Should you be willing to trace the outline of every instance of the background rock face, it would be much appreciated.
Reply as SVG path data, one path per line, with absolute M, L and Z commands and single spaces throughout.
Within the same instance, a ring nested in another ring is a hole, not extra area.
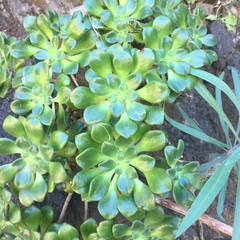
M 0 31 L 4 32 L 9 35 L 22 39 L 27 35 L 22 26 L 23 18 L 28 15 L 37 15 L 45 9 L 54 9 L 60 14 L 69 12 L 73 8 L 82 4 L 82 0 L 63 0 L 59 1 L 43 0 L 0 0 Z M 176 104 L 166 107 L 168 115 L 179 121 L 183 120 L 177 108 L 177 104 L 181 106 L 204 130 L 208 134 L 219 139 L 224 141 L 222 133 L 219 129 L 219 124 L 218 117 L 204 100 L 193 90 L 179 97 Z M 214 49 L 217 53 L 220 59 L 207 70 L 217 75 L 224 71 L 228 65 L 235 66 L 240 71 L 240 22 L 238 18 L 238 24 L 234 32 L 228 32 L 223 24 L 219 21 L 214 22 L 209 24 L 209 30 L 218 38 L 218 44 Z M 211 145 L 201 142 L 190 136 L 178 131 L 166 123 L 160 128 L 165 128 L 169 135 L 169 141 L 176 146 L 178 139 L 183 139 L 185 143 L 185 149 L 184 158 L 188 161 L 197 160 L 203 163 L 209 161 L 209 154 L 216 153 L 217 150 Z M 67 213 L 64 220 L 78 228 L 83 220 L 83 211 L 84 207 L 79 195 L 74 194 L 69 206 Z M 227 224 L 232 225 L 234 210 L 236 180 L 233 175 L 230 179 L 229 193 L 226 200 L 226 208 L 224 211 L 224 216 Z M 50 204 L 54 207 L 56 219 L 58 218 L 67 194 L 57 191 L 47 196 L 45 202 Z M 14 91 L 11 89 L 5 99 L 0 99 L 0 126 L 1 126 L 7 115 L 11 114 L 9 105 L 14 96 Z M 195 226 L 178 239 L 186 240 L 199 239 L 194 237 L 199 237 L 199 227 Z M 205 239 L 228 239 L 222 237 L 217 233 L 213 232 L 204 226 L 202 230 Z M 96 204 L 91 203 L 89 207 L 89 216 L 99 219 L 99 215 L 96 209 Z M 228 104 L 226 99 L 225 106 L 228 114 L 233 121 L 237 121 L 237 116 Z M 0 165 L 10 162 L 17 156 L 0 156 Z M 240 1 L 236 1 L 231 7 L 239 14 L 235 16 L 240 16 Z M 216 218 L 215 202 L 207 213 Z M 229 72 L 226 72 L 225 80 L 231 85 L 231 76 Z M 4 137 L 9 136 L 0 127 L 0 137 Z M 217 1 L 201 1 L 208 4 L 213 4 Z

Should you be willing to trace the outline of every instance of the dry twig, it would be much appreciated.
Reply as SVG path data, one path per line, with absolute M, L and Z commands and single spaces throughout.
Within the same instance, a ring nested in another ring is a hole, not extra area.
M 215 231 L 218 232 L 222 233 L 229 236 L 232 236 L 232 231 L 233 231 L 232 227 L 221 222 L 205 214 L 203 214 L 198 220 L 206 225 Z M 161 198 L 158 196 L 157 195 L 155 199 L 156 203 L 181 214 L 186 215 L 186 214 L 188 210 L 187 208 L 179 205 L 175 203 L 170 200 Z
M 66 212 L 67 208 L 72 197 L 73 193 L 69 193 L 64 203 L 61 213 L 59 217 L 58 222 L 62 222 Z

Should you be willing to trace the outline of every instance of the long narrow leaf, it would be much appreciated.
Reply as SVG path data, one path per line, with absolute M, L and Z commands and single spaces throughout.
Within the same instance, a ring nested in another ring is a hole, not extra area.
M 187 230 L 207 209 L 213 201 L 222 188 L 223 188 L 227 181 L 231 171 L 236 162 L 238 161 L 240 152 L 240 147 L 238 147 L 218 168 L 212 175 L 203 187 L 197 197 L 194 201 L 186 215 L 183 220 L 177 232 L 177 237 L 179 236 Z M 229 164 L 230 161 L 233 164 Z
M 228 183 L 227 181 L 224 186 L 221 190 L 218 197 L 217 210 L 218 217 L 223 221 L 225 221 L 225 220 L 222 215 L 224 208 L 224 204 L 226 196 L 227 189 Z
M 210 73 L 207 72 L 202 70 L 196 69 L 192 69 L 191 67 L 190 72 L 191 74 L 200 78 L 214 85 L 223 91 L 230 99 L 236 107 L 239 113 L 240 113 L 240 103 L 237 98 L 236 96 L 230 88 L 225 82 L 221 81 L 219 81 L 219 78 Z
M 194 129 L 193 128 L 180 123 L 176 121 L 171 118 L 165 113 L 165 119 L 173 126 L 184 132 L 193 136 L 199 138 L 199 139 L 204 141 L 215 145 L 220 148 L 228 148 L 228 145 L 209 136 L 201 131 Z
M 201 132 L 205 132 L 192 120 L 180 106 L 178 106 L 178 108 L 180 112 L 186 121 L 188 122 L 189 126 Z
M 222 127 L 223 131 L 225 135 L 226 141 L 229 146 L 231 146 L 231 143 L 229 135 L 229 128 L 228 126 L 220 116 L 219 114 L 219 120 Z M 222 103 L 222 96 L 221 91 L 220 89 L 216 87 L 215 90 L 216 100 L 221 109 L 223 110 Z M 222 80 L 223 74 L 221 74 L 219 78 L 221 80 Z
M 195 86 L 196 91 L 206 100 L 226 123 L 236 138 L 238 138 L 238 136 L 232 124 L 224 112 L 218 104 L 212 95 L 208 90 L 204 84 L 200 81 L 198 81 L 198 82 Z M 221 83 L 221 82 L 218 78 L 219 83 Z M 240 102 L 239 104 L 238 108 L 240 106 Z M 237 97 L 234 94 L 235 98 Z
M 240 101 L 240 78 L 237 72 L 236 68 L 232 67 L 229 67 L 227 68 L 231 70 L 234 86 L 235 94 L 239 101 Z M 239 136 L 240 130 L 240 116 L 239 114 L 237 127 L 236 131 Z M 235 139 L 234 146 L 237 142 L 237 139 Z
M 240 208 L 240 171 L 238 166 L 238 179 L 237 192 L 235 204 L 236 204 L 235 209 L 234 219 L 233 230 L 232 240 L 239 240 L 240 238 L 240 220 L 239 216 Z

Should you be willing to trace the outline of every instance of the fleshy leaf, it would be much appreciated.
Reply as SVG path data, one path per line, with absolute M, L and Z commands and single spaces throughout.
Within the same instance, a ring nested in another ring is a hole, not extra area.
M 107 101 L 101 104 L 96 105 L 92 105 L 86 108 L 84 112 L 84 117 L 85 121 L 89 124 L 93 124 L 96 123 L 101 122 L 107 117 L 109 110 L 110 104 L 111 106 L 110 102 Z
M 8 155 L 10 154 L 21 153 L 22 151 L 15 143 L 13 140 L 6 138 L 1 138 L 0 141 L 0 155 Z
M 113 59 L 113 63 L 114 69 L 117 75 L 122 79 L 126 78 L 128 75 L 132 70 L 133 65 L 133 61 L 131 55 L 129 53 L 125 52 L 119 52 Z
M 167 140 L 166 137 L 166 133 L 160 130 L 152 130 L 154 131 L 149 131 L 143 135 L 142 139 L 140 141 L 137 145 L 137 150 L 138 152 L 151 151 L 157 151 L 162 149 L 165 145 Z
M 144 172 L 144 174 L 147 180 L 150 190 L 156 194 L 158 194 L 168 192 L 172 189 L 172 184 L 171 180 L 168 176 L 165 170 L 161 168 L 155 168 L 157 167 L 153 168 L 150 171 Z
M 116 131 L 122 136 L 126 138 L 128 138 L 132 136 L 137 130 L 138 127 L 136 123 L 135 123 L 131 120 L 129 118 L 126 113 L 123 113 L 119 120 L 115 126 Z
M 155 200 L 154 195 L 150 190 L 148 186 L 143 183 L 137 178 L 133 180 L 134 182 L 134 188 L 133 192 L 134 196 L 134 200 L 138 208 L 146 210 L 146 211 L 151 210 L 155 207 Z
M 152 81 L 150 82 L 142 88 L 136 91 L 139 95 L 139 97 L 151 103 L 156 104 L 154 103 L 159 103 L 165 100 L 169 95 L 169 91 L 168 87 L 165 83 L 161 83 L 156 81 Z M 152 94 L 149 94 L 150 93 Z
M 151 68 L 154 62 L 155 58 L 153 53 L 151 49 L 147 48 L 144 48 L 144 49 L 140 51 L 141 50 L 136 51 L 136 52 L 133 56 L 133 62 L 134 64 L 132 72 L 136 72 L 145 73 Z
M 89 66 L 99 75 L 104 78 L 108 78 L 107 77 L 111 72 L 112 74 L 112 65 L 110 57 L 108 53 L 102 50 L 95 50 L 95 51 L 91 53 L 89 61 Z

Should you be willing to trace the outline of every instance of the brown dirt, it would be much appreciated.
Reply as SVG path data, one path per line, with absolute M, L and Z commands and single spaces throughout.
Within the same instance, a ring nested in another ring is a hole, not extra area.
M 60 1 L 40 0 L 0 0 L 0 30 L 11 36 L 14 36 L 20 39 L 24 38 L 26 34 L 21 24 L 24 16 L 29 15 L 37 15 L 45 9 L 50 8 L 55 10 L 59 13 L 67 12 L 74 7 L 81 4 L 82 0 L 68 1 L 64 0 Z M 183 121 L 176 106 L 179 105 L 203 128 L 205 132 L 212 136 L 224 141 L 223 135 L 220 128 L 218 117 L 205 101 L 193 90 L 179 97 L 175 105 L 167 106 L 167 113 L 175 119 L 179 121 Z M 238 19 L 238 25 L 232 33 L 228 32 L 223 24 L 219 21 L 214 22 L 209 24 L 209 30 L 217 36 L 218 40 L 218 44 L 214 49 L 217 53 L 219 57 L 219 61 L 213 64 L 213 66 L 208 70 L 217 75 L 226 70 L 227 65 L 235 66 L 240 72 L 240 35 L 238 35 L 240 31 L 240 19 Z M 185 150 L 184 157 L 187 161 L 198 160 L 202 163 L 209 161 L 209 154 L 220 152 L 215 147 L 198 140 L 171 127 L 169 124 L 165 123 L 161 128 L 165 128 L 169 135 L 169 141 L 176 146 L 178 139 L 183 139 L 185 143 Z M 230 239 L 212 231 L 207 226 L 199 227 L 199 225 L 193 225 L 184 235 L 179 238 L 181 240 L 195 240 L 200 239 L 200 232 L 202 231 L 205 240 Z M 78 228 L 82 222 L 83 210 L 83 206 L 78 195 L 74 195 L 69 206 L 67 213 L 64 220 L 72 224 Z M 233 175 L 229 181 L 229 187 L 224 212 L 224 216 L 227 224 L 232 225 L 234 210 L 234 206 L 236 191 L 236 179 Z M 45 201 L 52 204 L 56 211 L 56 218 L 58 218 L 60 211 L 66 195 L 60 192 L 56 192 L 53 194 L 49 194 Z M 0 99 L 0 126 L 8 113 L 10 115 L 9 104 L 13 97 L 13 90 L 11 90 L 5 99 Z M 236 1 L 229 6 L 237 16 L 240 16 L 240 2 Z M 218 219 L 216 212 L 216 203 L 215 201 L 206 213 L 217 219 Z M 226 100 L 226 109 L 234 122 L 238 116 L 233 111 Z M 89 215 L 95 217 L 99 218 L 96 208 L 96 203 L 90 206 L 90 211 Z M 14 157 L 0 157 L 0 165 L 12 161 Z M 224 80 L 231 85 L 230 74 L 228 71 Z M 216 1 L 197 1 L 207 4 L 213 5 Z M 5 137 L 8 135 L 0 128 L 0 137 Z

